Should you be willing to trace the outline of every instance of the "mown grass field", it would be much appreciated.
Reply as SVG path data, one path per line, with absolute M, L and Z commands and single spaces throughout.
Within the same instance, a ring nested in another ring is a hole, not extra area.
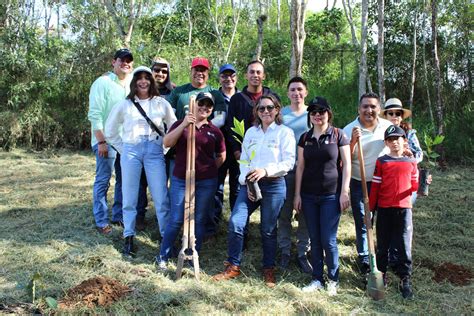
M 226 258 L 226 222 L 222 225 L 216 242 L 205 244 L 200 257 L 203 273 L 201 282 L 196 282 L 188 269 L 183 279 L 174 281 L 174 271 L 163 274 L 157 273 L 152 261 L 158 250 L 156 226 L 152 224 L 138 236 L 138 257 L 131 261 L 123 259 L 120 253 L 122 242 L 120 228 L 107 237 L 96 233 L 91 208 L 91 194 L 95 163 L 91 153 L 62 151 L 34 153 L 23 150 L 0 152 L 0 269 L 0 303 L 11 304 L 31 301 L 26 286 L 36 272 L 41 274 L 44 288 L 39 290 L 37 296 L 62 298 L 66 290 L 89 278 L 102 275 L 116 279 L 134 289 L 131 294 L 107 308 L 97 308 L 92 311 L 79 306 L 67 313 L 156 314 L 237 314 L 333 314 L 399 313 L 418 314 L 472 314 L 474 310 L 473 285 L 455 286 L 448 282 L 437 283 L 432 279 L 434 272 L 429 268 L 447 262 L 463 265 L 474 272 L 474 230 L 471 213 L 474 201 L 474 167 L 449 167 L 446 172 L 435 171 L 429 197 L 419 199 L 414 212 L 414 242 L 413 247 L 415 300 L 403 300 L 397 290 L 395 277 L 391 275 L 392 283 L 383 301 L 375 302 L 366 296 L 356 266 L 355 237 L 352 217 L 347 212 L 343 215 L 338 236 L 341 266 L 339 295 L 331 298 L 324 293 L 303 294 L 299 289 L 310 281 L 310 277 L 299 272 L 294 262 L 289 272 L 277 274 L 278 284 L 273 290 L 263 286 L 260 271 L 261 253 L 257 214 L 252 217 L 250 248 L 246 251 L 242 268 L 244 275 L 235 281 L 216 283 L 209 277 L 223 269 L 222 261 Z M 155 222 L 154 211 L 148 211 L 147 222 Z

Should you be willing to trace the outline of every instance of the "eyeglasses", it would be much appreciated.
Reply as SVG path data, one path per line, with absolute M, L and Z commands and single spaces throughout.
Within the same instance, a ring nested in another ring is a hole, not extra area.
M 386 114 L 390 116 L 395 116 L 399 117 L 403 115 L 403 113 L 398 111 L 396 112 L 387 112 Z
M 315 110 L 310 112 L 310 116 L 316 116 L 314 115 L 319 114 L 321 116 L 323 115 L 328 111 L 324 109 L 320 110 Z
M 273 105 L 269 105 L 265 106 L 259 106 L 257 110 L 259 111 L 257 112 L 264 113 L 266 109 L 268 112 L 272 112 L 275 108 L 275 106 Z
M 219 76 L 223 79 L 232 79 L 236 77 L 236 74 L 234 73 L 232 74 L 222 74 Z
M 153 72 L 157 73 L 168 74 L 168 70 L 164 68 L 155 68 L 154 67 Z

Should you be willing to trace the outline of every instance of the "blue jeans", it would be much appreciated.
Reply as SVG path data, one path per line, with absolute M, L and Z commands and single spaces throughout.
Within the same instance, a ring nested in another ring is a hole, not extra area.
M 353 216 L 354 218 L 356 234 L 356 246 L 359 258 L 359 263 L 369 265 L 368 254 L 367 229 L 364 220 L 364 205 L 362 189 L 362 185 L 361 181 L 351 178 L 350 183 L 350 197 Z M 368 193 L 370 193 L 371 182 L 367 182 Z
M 122 173 L 123 205 L 124 231 L 124 237 L 135 236 L 135 227 L 137 211 L 136 208 L 138 197 L 142 167 L 144 168 L 155 207 L 160 231 L 163 237 L 164 230 L 167 225 L 169 210 L 168 195 L 168 191 L 166 183 L 166 171 L 162 145 L 162 138 L 152 141 L 144 140 L 136 144 L 124 144 L 121 157 Z
M 170 193 L 171 201 L 171 213 L 160 248 L 160 259 L 167 261 L 171 257 L 173 245 L 184 221 L 184 210 L 186 185 L 185 180 L 172 176 Z M 204 235 L 205 227 L 209 215 L 213 210 L 214 196 L 217 183 L 217 178 L 198 180 L 195 183 L 195 227 L 196 249 L 199 253 L 201 246 Z
M 286 195 L 286 186 L 284 178 L 283 177 L 273 180 L 267 180 L 263 179 L 258 182 L 262 193 L 262 200 L 257 202 L 253 202 L 248 199 L 246 185 L 242 185 L 229 221 L 228 244 L 228 262 L 234 265 L 240 266 L 242 258 L 244 233 L 248 223 L 249 216 L 260 206 L 260 229 L 262 241 L 263 255 L 263 268 L 270 268 L 275 266 L 275 261 L 277 246 L 277 222 L 280 211 L 284 203 Z
M 328 279 L 338 282 L 339 276 L 338 250 L 337 243 L 337 234 L 340 217 L 339 195 L 320 195 L 306 194 L 302 193 L 301 196 L 303 214 L 306 219 L 307 226 L 311 242 L 311 263 L 313 267 L 313 272 L 312 276 L 314 280 L 318 280 L 324 284 L 323 273 L 325 260 L 328 272 Z
M 223 164 L 218 171 L 218 178 L 217 189 L 215 195 L 215 211 L 211 213 L 206 226 L 206 235 L 211 236 L 217 233 L 218 226 L 221 220 L 224 206 L 224 188 L 225 180 L 228 171 L 229 175 L 228 181 L 229 185 L 229 197 L 230 209 L 232 210 L 235 204 L 236 199 L 239 191 L 240 185 L 238 181 L 239 175 L 240 174 L 239 165 L 233 156 L 233 155 L 229 150 L 226 154 L 226 159 Z
M 281 254 L 290 255 L 291 243 L 292 225 L 293 209 L 294 211 L 293 202 L 295 183 L 295 171 L 290 171 L 285 177 L 286 185 L 287 189 L 286 200 L 282 208 L 278 221 L 278 243 Z M 298 226 L 296 232 L 297 253 L 298 257 L 305 256 L 309 250 L 310 242 L 305 217 L 298 213 Z
M 114 166 L 115 166 L 116 178 L 114 200 L 114 204 L 112 210 L 112 221 L 122 221 L 122 213 L 121 178 L 120 165 L 115 165 L 117 152 L 108 145 L 108 158 L 99 157 L 98 150 L 98 143 L 92 147 L 92 149 L 96 157 L 96 174 L 93 187 L 93 213 L 95 221 L 97 227 L 102 228 L 109 224 L 108 212 L 107 195 Z

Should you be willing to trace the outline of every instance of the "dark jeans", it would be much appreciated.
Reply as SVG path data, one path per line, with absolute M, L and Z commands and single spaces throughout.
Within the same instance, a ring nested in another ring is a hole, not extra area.
M 363 197 L 362 188 L 362 182 L 352 178 L 350 181 L 350 194 L 351 206 L 354 219 L 356 234 L 356 246 L 359 258 L 359 263 L 369 265 L 368 254 L 367 229 L 364 220 L 364 214 L 365 214 Z M 368 191 L 370 193 L 371 182 L 366 182 Z
M 377 242 L 377 247 L 376 256 L 378 269 L 382 272 L 386 272 L 388 263 L 390 245 L 393 245 L 397 250 L 397 254 L 398 258 L 396 268 L 397 273 L 401 279 L 412 274 L 412 263 L 411 250 L 413 230 L 412 215 L 412 210 L 408 208 L 378 208 L 377 211 L 376 228 Z
M 173 176 L 172 179 L 170 192 L 171 202 L 171 213 L 169 217 L 168 225 L 166 228 L 160 248 L 160 258 L 166 261 L 171 257 L 174 243 L 179 233 L 184 221 L 184 215 L 186 184 L 185 180 Z M 204 235 L 205 224 L 208 217 L 208 213 L 212 210 L 214 193 L 217 180 L 216 178 L 197 180 L 195 182 L 195 227 L 196 249 L 199 253 Z
M 233 154 L 227 151 L 225 161 L 218 171 L 218 180 L 217 187 L 215 195 L 215 209 L 214 213 L 210 213 L 210 216 L 206 225 L 206 235 L 208 236 L 213 235 L 217 233 L 218 226 L 222 218 L 223 209 L 224 205 L 224 185 L 227 172 L 229 173 L 229 197 L 230 209 L 232 210 L 234 206 L 239 192 L 240 186 L 238 180 L 240 173 L 239 165 L 233 156 Z
M 313 267 L 313 272 L 312 276 L 314 280 L 318 280 L 324 284 L 323 274 L 324 266 L 324 262 L 326 262 L 328 273 L 328 278 L 333 281 L 338 281 L 339 269 L 338 257 L 337 236 L 338 227 L 341 214 L 338 195 L 321 195 L 307 194 L 301 193 L 302 208 L 311 242 L 311 263 Z

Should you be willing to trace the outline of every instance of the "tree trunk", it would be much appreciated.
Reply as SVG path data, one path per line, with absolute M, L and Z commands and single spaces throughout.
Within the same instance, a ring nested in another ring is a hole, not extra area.
M 128 26 L 124 24 L 121 17 L 122 15 L 118 12 L 114 2 L 110 0 L 104 0 L 105 4 L 110 14 L 112 14 L 114 20 L 116 25 L 124 47 L 129 48 L 133 31 L 134 26 L 136 19 L 141 15 L 142 5 L 142 1 L 138 5 L 137 11 L 135 14 L 135 0 L 131 0 L 129 6 L 127 14 L 127 18 Z
M 305 16 L 307 0 L 292 0 L 291 5 L 290 26 L 291 30 L 292 46 L 292 53 L 290 63 L 290 69 L 289 73 L 291 78 L 295 76 L 301 76 L 302 72 L 303 51 L 304 47 L 304 43 L 306 36 L 304 25 Z
M 186 4 L 186 11 L 188 19 L 188 46 L 189 48 L 192 44 L 192 38 L 193 24 L 190 11 L 190 0 L 188 0 Z
M 409 107 L 413 114 L 413 104 L 414 94 L 416 75 L 416 68 L 417 46 L 417 13 L 415 10 L 414 14 L 413 37 L 413 43 L 412 64 L 412 68 L 411 85 L 410 90 Z M 412 123 L 412 116 L 411 115 L 408 122 Z
M 352 15 L 352 8 L 350 4 L 350 0 L 342 0 L 343 7 L 346 18 L 350 26 L 352 41 L 353 46 L 357 48 L 359 47 L 359 43 L 356 34 L 355 27 Z
M 218 43 L 219 59 L 218 64 L 221 64 L 220 63 L 223 58 L 224 57 L 219 54 L 223 54 L 224 50 L 222 38 L 221 32 L 219 28 L 218 22 L 217 9 L 218 11 L 217 4 L 217 2 L 215 7 L 216 13 L 214 16 L 213 14 L 211 5 L 210 0 L 207 0 L 207 6 L 209 11 L 209 15 L 211 20 L 212 27 Z
M 359 72 L 359 99 L 366 91 L 367 69 L 367 29 L 368 7 L 368 0 L 362 0 L 361 24 L 361 34 L 360 51 L 361 57 L 360 55 Z
M 432 38 L 433 46 L 433 56 L 435 76 L 435 82 L 436 104 L 436 110 L 438 125 L 438 135 L 444 134 L 444 121 L 443 108 L 441 96 L 441 77 L 440 64 L 438 55 L 437 38 L 437 0 L 432 0 L 431 5 L 432 20 L 431 21 Z
M 281 0 L 277 0 L 277 30 L 280 31 L 281 27 L 280 23 L 281 17 Z
M 234 5 L 234 1 L 231 1 L 232 5 L 233 21 L 234 24 L 233 27 L 231 38 L 229 44 L 227 48 L 227 51 L 224 58 L 224 62 L 227 63 L 233 44 L 233 43 L 237 29 L 239 23 L 241 8 L 241 0 L 239 0 L 238 3 L 238 9 L 236 9 Z
M 385 104 L 385 96 L 384 73 L 384 4 L 385 0 L 378 0 L 378 36 L 377 55 L 377 59 L 378 81 L 379 95 L 381 100 L 381 104 Z

